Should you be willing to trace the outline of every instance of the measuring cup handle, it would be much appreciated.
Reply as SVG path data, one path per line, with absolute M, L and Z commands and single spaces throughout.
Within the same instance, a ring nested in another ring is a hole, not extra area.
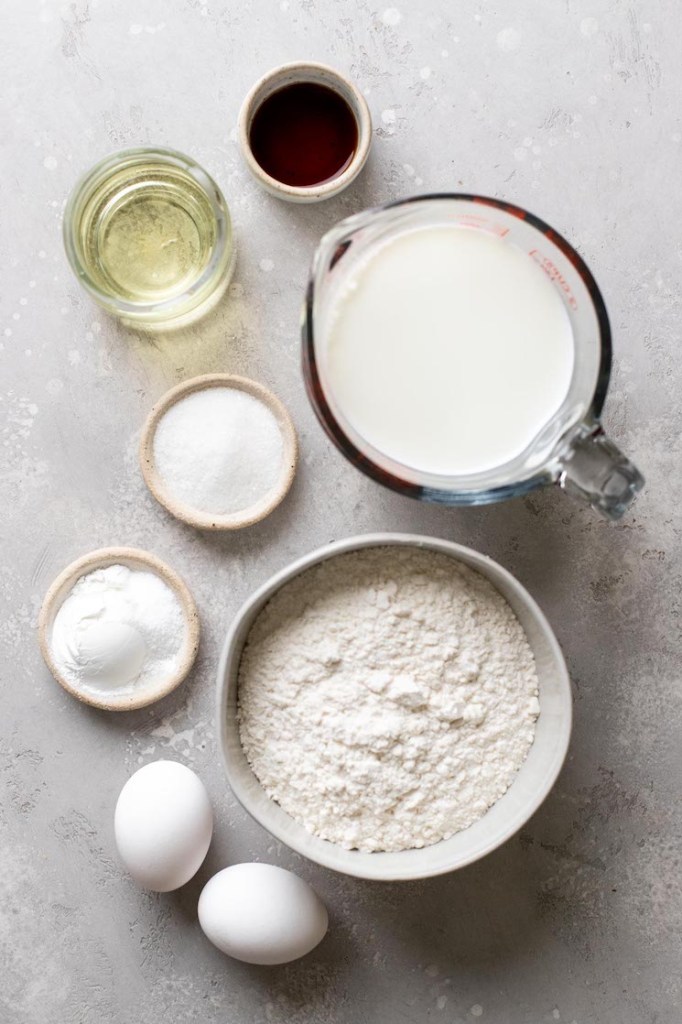
M 644 485 L 644 477 L 605 434 L 599 423 L 585 423 L 574 441 L 573 446 L 562 461 L 557 482 L 567 494 L 587 502 L 598 512 L 610 520 L 616 520 L 621 517 Z

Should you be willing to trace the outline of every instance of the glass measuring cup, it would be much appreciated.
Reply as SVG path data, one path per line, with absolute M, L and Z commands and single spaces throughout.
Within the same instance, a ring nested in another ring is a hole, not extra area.
M 599 420 L 609 381 L 612 353 L 610 327 L 603 298 L 588 267 L 569 243 L 541 219 L 514 205 L 495 199 L 460 193 L 421 196 L 370 209 L 341 222 L 323 237 L 314 257 L 303 313 L 303 371 L 309 399 L 325 431 L 345 456 L 364 473 L 388 487 L 421 500 L 450 505 L 482 505 L 521 495 L 550 483 L 556 483 L 570 495 L 582 499 L 607 518 L 615 520 L 621 516 L 645 482 L 641 474 L 604 433 Z M 562 405 L 522 452 L 509 461 L 484 471 L 457 475 L 442 475 L 403 465 L 371 445 L 349 422 L 336 400 L 329 379 L 327 353 L 331 312 L 342 287 L 357 264 L 378 246 L 411 229 L 447 224 L 487 231 L 514 244 L 540 267 L 560 296 L 570 320 L 574 344 L 574 366 L 570 385 Z

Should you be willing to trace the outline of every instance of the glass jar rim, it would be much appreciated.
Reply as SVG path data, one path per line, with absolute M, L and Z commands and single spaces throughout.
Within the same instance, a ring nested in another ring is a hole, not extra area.
M 189 156 L 171 148 L 150 146 L 146 147 L 134 147 L 109 154 L 92 166 L 77 180 L 66 203 L 63 221 L 63 242 L 68 261 L 74 273 L 83 286 L 103 307 L 119 316 L 143 319 L 149 315 L 159 320 L 172 319 L 175 309 L 185 310 L 188 296 L 196 297 L 196 305 L 202 301 L 207 287 L 229 264 L 229 247 L 232 231 L 232 225 L 228 207 L 221 189 L 207 171 Z M 80 256 L 74 229 L 74 219 L 77 206 L 106 174 L 125 162 L 132 165 L 150 158 L 162 164 L 180 169 L 190 175 L 206 196 L 216 221 L 216 238 L 209 260 L 199 276 L 181 292 L 166 299 L 149 302 L 133 302 L 104 290 L 93 281 Z

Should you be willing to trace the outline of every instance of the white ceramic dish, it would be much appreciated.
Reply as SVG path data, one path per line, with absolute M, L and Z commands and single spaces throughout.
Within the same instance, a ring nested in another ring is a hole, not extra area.
M 53 676 L 65 690 L 82 702 L 105 710 L 126 711 L 142 708 L 168 695 L 185 679 L 195 659 L 199 644 L 200 626 L 195 602 L 188 588 L 176 572 L 151 553 L 142 550 L 124 547 L 112 547 L 94 551 L 78 559 L 65 568 L 55 579 L 46 594 L 40 611 L 38 627 L 39 643 L 43 657 Z M 52 655 L 51 634 L 57 612 L 79 579 L 91 572 L 113 565 L 122 565 L 134 570 L 156 573 L 172 590 L 180 603 L 185 624 L 185 639 L 178 667 L 172 675 L 152 681 L 131 693 L 106 692 L 101 695 L 75 687 L 62 673 Z
M 372 126 L 370 112 L 364 97 L 351 80 L 334 69 L 324 64 L 312 62 L 291 62 L 274 68 L 255 83 L 243 102 L 238 119 L 238 131 L 241 150 L 248 169 L 256 180 L 271 194 L 283 200 L 298 203 L 313 203 L 332 197 L 344 189 L 359 175 L 368 157 L 372 138 Z M 356 120 L 358 135 L 356 151 L 349 165 L 342 173 L 330 180 L 317 185 L 304 187 L 289 185 L 274 178 L 261 167 L 253 154 L 250 143 L 251 126 L 255 113 L 266 98 L 281 88 L 302 82 L 323 85 L 338 93 L 348 104 Z
M 569 677 L 559 645 L 544 615 L 530 595 L 510 573 L 487 556 L 446 540 L 403 534 L 379 533 L 337 541 L 296 561 L 272 577 L 251 596 L 238 613 L 226 638 L 218 673 L 218 733 L 228 779 L 240 803 L 268 831 L 297 852 L 326 867 L 356 877 L 386 881 L 409 880 L 442 874 L 468 865 L 495 849 L 520 829 L 543 802 L 557 778 L 567 751 L 571 729 L 572 707 Z M 534 741 L 528 756 L 507 793 L 474 825 L 450 838 L 422 849 L 388 853 L 371 853 L 346 850 L 309 833 L 268 797 L 250 768 L 240 743 L 237 719 L 237 678 L 242 649 L 254 619 L 271 596 L 284 584 L 309 567 L 341 553 L 371 546 L 408 545 L 443 553 L 466 564 L 486 577 L 511 605 L 525 631 L 535 657 L 539 681 L 540 712 Z
M 157 501 L 178 519 L 198 529 L 213 530 L 235 530 L 253 525 L 271 514 L 288 493 L 294 478 L 298 457 L 298 445 L 295 429 L 289 413 L 277 397 L 265 386 L 248 378 L 226 374 L 208 374 L 192 378 L 167 391 L 153 407 L 142 429 L 139 453 L 141 471 L 148 488 Z M 160 420 L 174 404 L 193 393 L 210 387 L 233 388 L 244 392 L 259 400 L 270 409 L 276 420 L 282 436 L 283 452 L 280 474 L 274 489 L 250 507 L 231 513 L 222 514 L 203 511 L 176 500 L 168 490 L 163 479 L 157 470 L 154 458 L 154 436 Z

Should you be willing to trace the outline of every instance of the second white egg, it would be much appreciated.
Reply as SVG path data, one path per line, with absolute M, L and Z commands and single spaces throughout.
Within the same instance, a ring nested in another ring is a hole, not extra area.
M 198 909 L 199 922 L 208 939 L 226 954 L 248 963 L 270 965 L 286 963 L 309 953 L 325 936 L 328 925 L 328 916 L 325 906 L 311 887 L 295 874 L 277 866 L 259 863 L 242 863 L 224 869 L 210 879 L 201 893 Z
M 135 881 L 142 887 L 159 892 L 166 892 L 179 888 L 192 878 L 205 858 L 212 837 L 213 817 L 209 798 L 203 783 L 191 769 L 179 762 L 160 760 L 146 765 L 138 770 L 123 787 L 117 802 L 114 822 L 116 843 L 122 860 Z

